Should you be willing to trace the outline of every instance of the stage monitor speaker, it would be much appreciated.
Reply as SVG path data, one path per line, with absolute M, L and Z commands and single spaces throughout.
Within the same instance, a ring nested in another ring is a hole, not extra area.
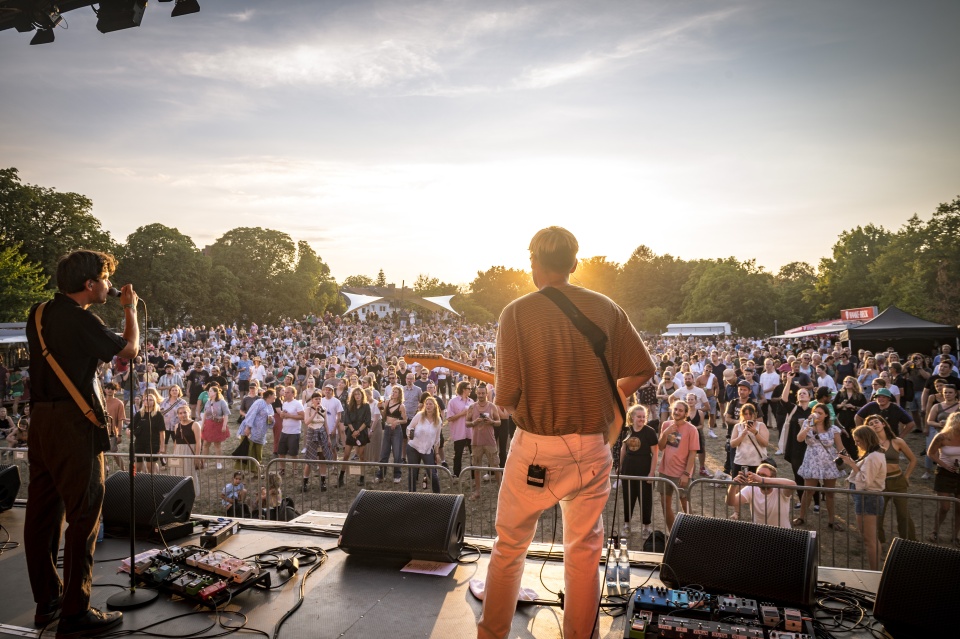
M 817 581 L 818 548 L 815 533 L 806 530 L 786 529 L 741 521 L 698 516 L 681 513 L 676 518 L 663 554 L 663 563 L 670 567 L 661 566 L 660 578 L 666 585 L 676 588 L 695 584 L 714 594 L 730 593 L 760 600 L 805 607 L 812 605 Z
M 189 520 L 195 497 L 195 488 L 191 477 L 186 477 L 144 474 L 136 474 L 134 479 L 135 513 L 134 519 L 136 528 L 140 530 L 150 530 L 174 522 L 183 522 Z M 102 513 L 104 524 L 111 532 L 121 530 L 128 531 L 130 519 L 129 509 L 130 503 L 130 475 L 124 472 L 116 472 L 108 477 L 105 483 L 105 493 Z
M 19 469 L 17 465 L 0 465 L 0 512 L 10 509 L 13 506 L 18 494 L 21 484 Z
M 906 639 L 950 636 L 949 611 L 956 602 L 957 594 L 960 590 L 960 550 L 895 537 L 889 549 L 881 576 L 874 607 L 874 617 L 882 623 L 889 634 L 897 639 Z
M 462 548 L 465 524 L 465 507 L 463 495 L 360 490 L 349 509 L 343 526 L 338 545 L 345 552 L 359 556 L 373 555 L 408 559 L 419 559 L 443 562 L 457 562 Z

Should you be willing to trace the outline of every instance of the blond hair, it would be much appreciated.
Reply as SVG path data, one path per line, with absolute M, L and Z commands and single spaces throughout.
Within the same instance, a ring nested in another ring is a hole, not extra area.
M 577 240 L 571 232 L 559 226 L 552 226 L 539 230 L 531 240 L 529 247 L 531 258 L 535 259 L 544 267 L 551 271 L 559 273 L 567 273 L 572 271 L 578 262 L 576 257 L 579 247 Z

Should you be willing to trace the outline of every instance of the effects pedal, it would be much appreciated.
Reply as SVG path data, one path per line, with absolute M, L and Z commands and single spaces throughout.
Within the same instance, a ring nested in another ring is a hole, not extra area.
M 756 600 L 742 598 L 731 595 L 726 595 L 717 597 L 717 610 L 725 614 L 735 614 L 745 616 L 758 617 L 758 608 Z
M 798 633 L 803 632 L 803 620 L 801 612 L 796 609 L 791 609 L 785 608 L 783 611 L 784 627 L 787 632 Z
M 762 603 L 760 607 L 760 614 L 763 625 L 770 628 L 774 628 L 778 626 L 780 622 L 780 618 L 779 609 L 775 606 L 769 603 Z
M 656 625 L 660 637 L 667 639 L 701 639 L 705 638 L 746 639 L 765 639 L 764 630 L 760 628 L 714 621 L 684 618 L 672 616 L 661 615 Z
M 632 601 L 635 608 L 658 611 L 666 611 L 689 608 L 690 603 L 689 592 L 671 589 L 665 587 L 645 586 L 638 589 Z
M 653 622 L 653 613 L 648 610 L 642 610 L 628 618 L 628 622 L 624 638 L 627 639 L 646 639 L 648 632 L 653 632 L 651 627 Z
M 770 639 L 814 639 L 812 635 L 798 632 L 774 631 L 770 631 L 769 636 Z

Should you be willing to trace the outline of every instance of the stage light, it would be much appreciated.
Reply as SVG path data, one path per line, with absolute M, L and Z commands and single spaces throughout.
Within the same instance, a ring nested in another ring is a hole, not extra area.
M 38 29 L 36 33 L 31 40 L 29 44 L 32 45 L 46 44 L 54 42 L 55 36 L 53 29 Z
M 176 17 L 199 12 L 200 8 L 198 0 L 177 0 L 170 17 Z
M 105 33 L 140 26 L 147 4 L 146 0 L 101 0 L 98 15 L 97 28 L 101 33 Z

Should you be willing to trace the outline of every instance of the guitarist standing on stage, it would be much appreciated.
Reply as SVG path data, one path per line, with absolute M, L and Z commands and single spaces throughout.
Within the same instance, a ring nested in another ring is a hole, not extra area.
M 100 632 L 121 622 L 120 612 L 103 613 L 90 607 L 93 557 L 104 493 L 104 469 L 103 452 L 110 449 L 108 430 L 87 418 L 43 354 L 35 322 L 39 307 L 31 308 L 26 328 L 30 354 L 32 420 L 29 447 L 30 485 L 24 528 L 25 554 L 36 607 L 35 625 L 46 626 L 62 611 L 57 634 Z M 56 276 L 59 293 L 42 307 L 41 324 L 44 343 L 63 372 L 104 426 L 106 420 L 95 374 L 100 362 L 108 362 L 115 356 L 131 359 L 137 355 L 139 335 L 136 318 L 137 295 L 128 283 L 120 293 L 125 318 L 123 336 L 117 336 L 88 307 L 106 302 L 116 264 L 112 255 L 80 249 L 63 257 L 58 263 Z M 57 572 L 57 557 L 64 516 L 68 524 L 64 538 L 63 583 Z
M 562 633 L 566 639 L 598 637 L 599 561 L 605 535 L 601 515 L 610 491 L 611 433 L 618 434 L 620 412 L 602 364 L 586 338 L 559 307 L 543 293 L 531 293 L 509 304 L 501 314 L 496 352 L 496 405 L 512 415 L 517 425 L 499 494 L 496 523 L 497 536 L 490 558 L 478 634 L 481 639 L 506 637 L 511 629 L 527 552 L 542 512 L 560 502 L 563 515 L 564 566 L 566 599 Z M 605 357 L 622 394 L 630 395 L 654 375 L 655 365 L 642 341 L 622 309 L 605 296 L 568 283 L 569 277 L 577 267 L 578 240 L 564 228 L 550 227 L 537 232 L 529 246 L 533 280 L 538 289 L 553 287 L 564 295 L 608 336 Z

